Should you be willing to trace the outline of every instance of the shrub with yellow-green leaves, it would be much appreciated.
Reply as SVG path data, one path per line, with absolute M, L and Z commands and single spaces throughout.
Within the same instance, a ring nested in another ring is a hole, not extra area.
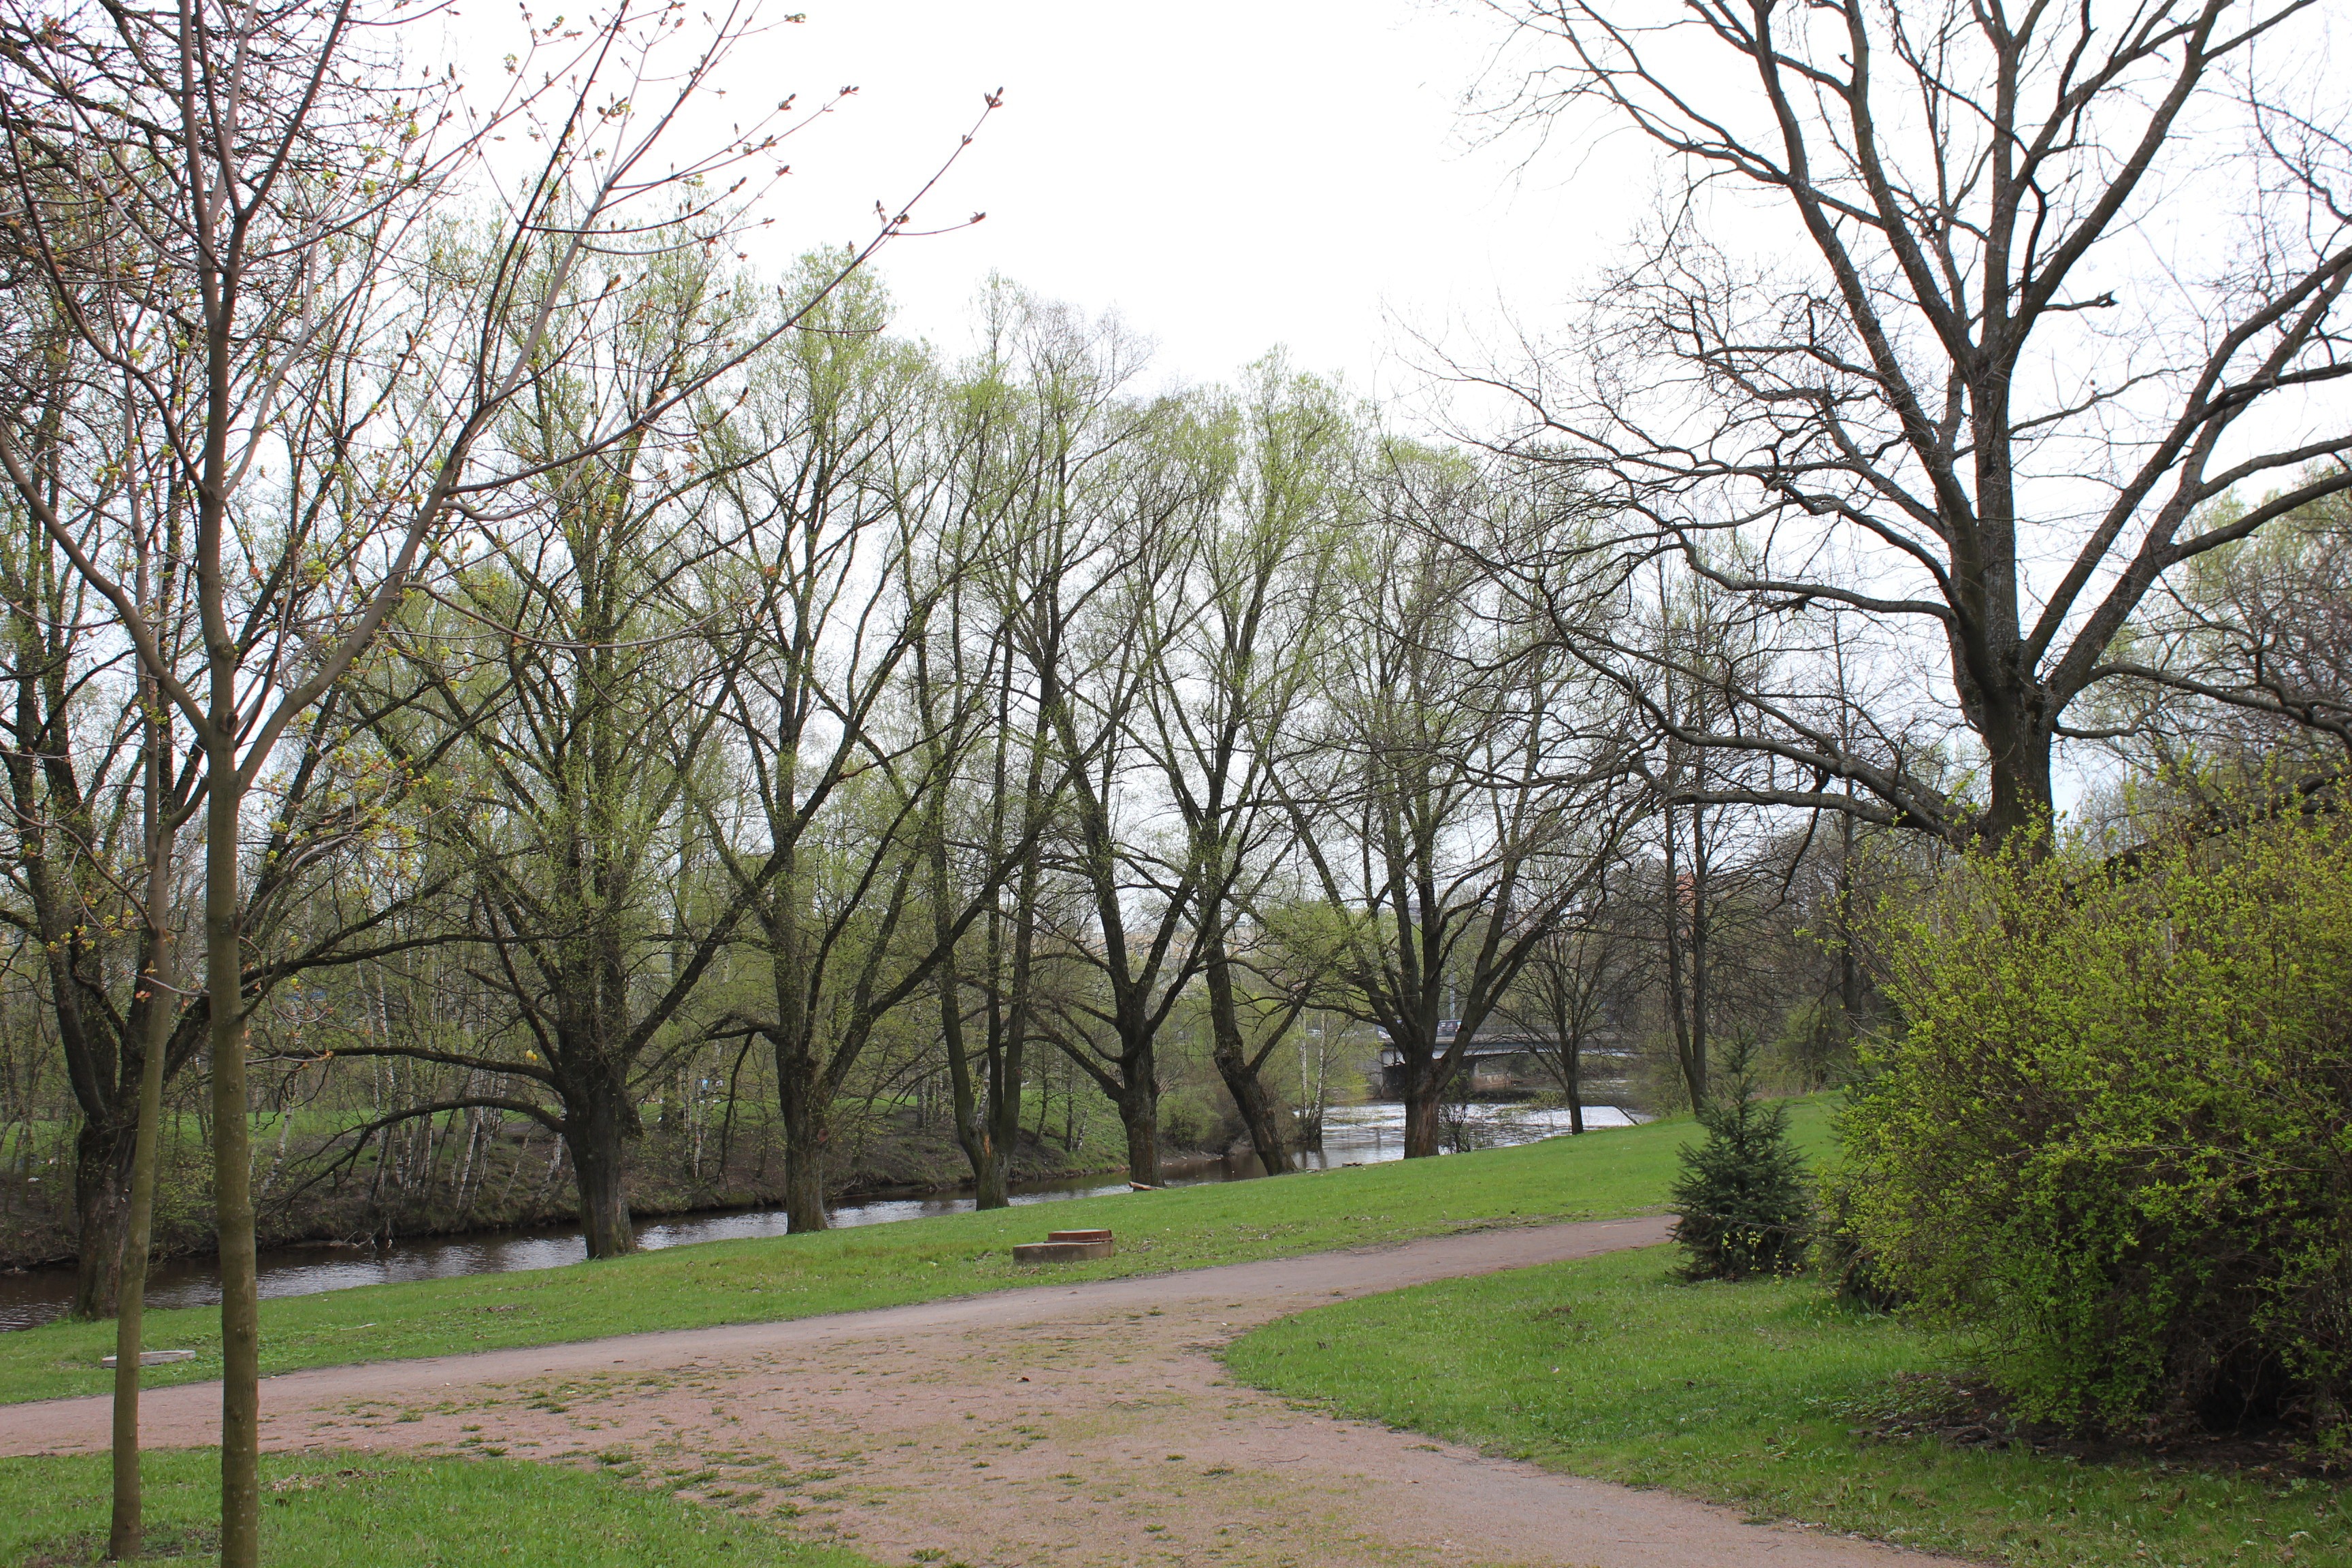
M 1974 857 L 1927 899 L 1883 917 L 1889 985 L 1904 1026 L 1864 1050 L 1870 1087 L 1846 1113 L 1834 1205 L 1842 1226 L 1917 1314 L 1972 1332 L 1991 1373 L 2027 1415 L 2122 1433 L 2288 1420 L 2337 1453 L 2352 1447 L 2352 837 L 2341 821 L 2290 818 L 2154 847 L 2119 865 L 2083 842 Z

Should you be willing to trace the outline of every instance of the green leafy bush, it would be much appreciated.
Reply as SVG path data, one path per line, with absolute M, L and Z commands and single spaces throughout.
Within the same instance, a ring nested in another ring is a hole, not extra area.
M 1929 1319 L 1975 1331 L 1992 1374 L 2029 1416 L 2124 1432 L 2299 1418 L 2330 1448 L 2342 1448 L 2352 1384 L 2352 844 L 2338 823 L 2263 822 L 2229 837 L 2159 845 L 2118 863 L 2084 842 L 1970 858 L 1927 899 L 1882 918 L 1888 987 L 1906 1026 L 1863 1047 L 1869 1086 L 1843 1118 L 1844 1163 L 1831 1178 L 1842 1222 L 1885 1279 Z
M 1683 1273 L 1691 1279 L 1735 1279 L 1799 1271 L 1805 1260 L 1811 1207 L 1801 1158 L 1790 1139 L 1786 1108 L 1758 1099 L 1750 1046 L 1734 1045 L 1698 1116 L 1706 1139 L 1681 1152 L 1682 1169 L 1672 1186 L 1670 1206 L 1679 1216 L 1673 1235 L 1689 1256 Z
M 1854 1194 L 1834 1170 L 1825 1175 L 1817 1193 L 1818 1208 L 1810 1261 L 1839 1301 L 1865 1311 L 1888 1314 L 1909 1303 L 1906 1292 L 1892 1279 L 1884 1263 L 1868 1249 L 1859 1231 L 1853 1210 Z

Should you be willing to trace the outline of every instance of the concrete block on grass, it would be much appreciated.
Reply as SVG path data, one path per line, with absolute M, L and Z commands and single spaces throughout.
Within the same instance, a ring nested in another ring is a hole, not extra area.
M 1016 1245 L 1013 1249 L 1013 1261 L 1021 1263 L 1049 1263 L 1072 1262 L 1113 1256 L 1115 1249 L 1112 1233 L 1108 1230 L 1066 1230 L 1051 1232 L 1047 1241 Z

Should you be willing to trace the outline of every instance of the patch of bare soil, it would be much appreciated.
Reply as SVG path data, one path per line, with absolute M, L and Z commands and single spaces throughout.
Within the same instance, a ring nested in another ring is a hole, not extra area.
M 1763 1563 L 1798 1568 L 1863 1568 L 1927 1561 L 1891 1547 L 1744 1522 L 1727 1510 L 1555 1473 L 1369 1424 L 1339 1421 L 1228 1382 L 1214 1352 L 1233 1337 L 1274 1318 L 1339 1298 L 1658 1242 L 1667 1222 L 1649 1219 L 1466 1233 L 1398 1246 L 1133 1279 L 1007 1292 L 877 1312 L 291 1374 L 265 1384 L 266 1442 L 275 1449 L 397 1449 L 531 1458 L 601 1468 L 712 1505 L 776 1518 L 796 1532 L 837 1540 L 884 1563 L 1110 1565 L 1520 1564 L 1586 1568 L 1685 1568 Z M 90 1399 L 0 1408 L 0 1453 L 102 1447 L 107 1406 Z M 215 1439 L 217 1386 L 191 1385 L 150 1395 L 147 1440 L 166 1445 Z

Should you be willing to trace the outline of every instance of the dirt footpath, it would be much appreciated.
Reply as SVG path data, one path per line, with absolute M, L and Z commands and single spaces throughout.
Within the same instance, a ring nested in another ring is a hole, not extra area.
M 1839 1568 L 1928 1562 L 1898 1549 L 1743 1523 L 1734 1511 L 1550 1472 L 1363 1423 L 1336 1421 L 1228 1383 L 1213 1352 L 1246 1329 L 1317 1304 L 1412 1284 L 1581 1257 L 1664 1240 L 1666 1220 L 1639 1219 L 1491 1231 L 1145 1279 L 1024 1289 L 858 1314 L 290 1373 L 264 1382 L 265 1445 L 274 1449 L 368 1448 L 499 1454 L 613 1468 L 714 1505 L 790 1517 L 796 1532 L 837 1539 L 883 1563 L 1097 1565 L 1521 1564 L 1581 1568 L 1730 1568 L 1734 1563 Z M 0 1454 L 83 1451 L 106 1446 L 107 1402 L 87 1399 L 0 1407 Z M 161 1446 L 216 1442 L 217 1384 L 151 1392 L 144 1408 L 146 1441 Z

